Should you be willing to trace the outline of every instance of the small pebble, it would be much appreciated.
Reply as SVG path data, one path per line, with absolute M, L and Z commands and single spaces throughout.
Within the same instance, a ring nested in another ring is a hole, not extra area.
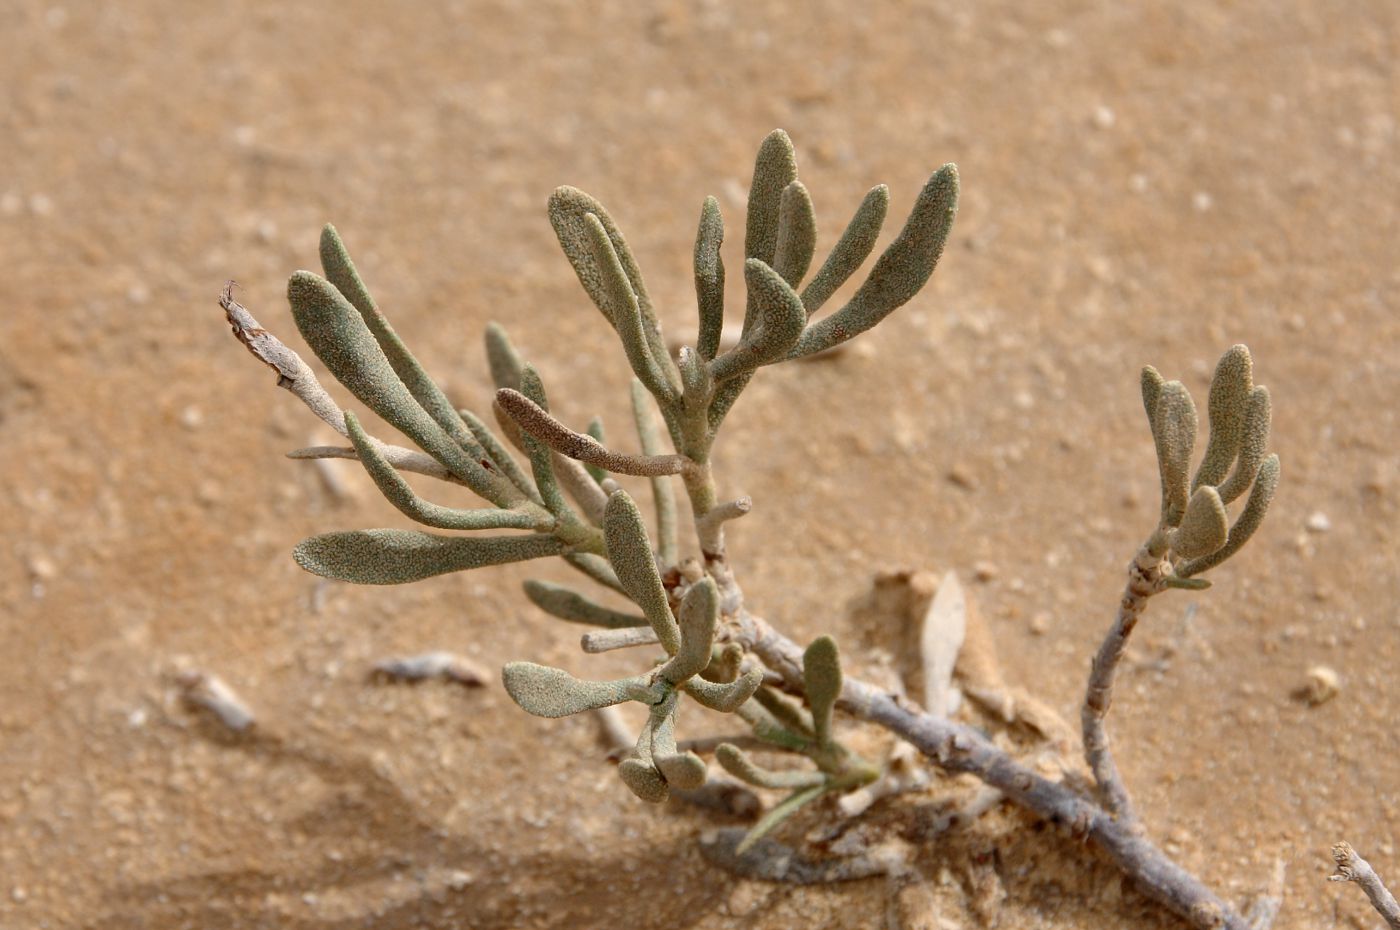
M 11 898 L 16 903 L 23 903 L 28 897 L 26 890 L 24 888 L 16 886 L 11 890 Z
M 1306 682 L 1301 689 L 1302 695 L 1309 705 L 1318 706 L 1332 699 L 1340 692 L 1340 679 L 1338 673 L 1330 667 L 1319 665 L 1309 669 L 1306 674 Z
M 197 429 L 202 425 L 204 418 L 203 414 L 199 407 L 195 405 L 188 405 L 179 413 L 179 418 L 181 425 L 188 429 L 193 430 Z
M 1031 633 L 1038 636 L 1044 635 L 1049 631 L 1051 622 L 1051 617 L 1049 613 L 1041 611 L 1032 616 L 1029 622 L 1029 628 Z
M 1108 129 L 1113 127 L 1116 121 L 1116 117 L 1113 110 L 1106 106 L 1101 105 L 1095 109 L 1093 116 L 1093 124 L 1100 129 Z
M 57 576 L 58 572 L 57 566 L 49 557 L 42 555 L 34 555 L 28 561 L 28 570 L 33 579 L 40 582 L 51 580 Z
M 1308 531 L 1316 533 L 1323 533 L 1329 531 L 1332 525 L 1330 520 L 1326 514 L 1320 511 L 1316 511 L 1308 517 L 1305 526 Z
M 973 568 L 973 572 L 975 579 L 981 582 L 988 582 L 996 578 L 999 573 L 998 567 L 992 562 L 986 560 L 982 560 L 975 563 Z
M 1213 197 L 1207 192 L 1202 191 L 1194 194 L 1192 200 L 1193 208 L 1199 212 L 1206 212 L 1213 208 Z
M 975 490 L 977 483 L 975 475 L 966 465 L 959 463 L 952 465 L 947 474 L 948 480 L 953 484 L 966 490 Z

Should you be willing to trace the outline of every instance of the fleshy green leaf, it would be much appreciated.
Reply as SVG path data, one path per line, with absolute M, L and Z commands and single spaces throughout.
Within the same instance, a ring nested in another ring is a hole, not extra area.
M 823 784 L 796 791 L 771 809 L 756 823 L 736 849 L 736 853 L 741 855 L 761 839 L 807 804 L 820 798 L 829 788 Z
M 800 180 L 794 180 L 784 190 L 781 197 L 779 227 L 772 267 L 794 288 L 798 287 L 809 269 L 814 254 L 816 237 L 815 215 L 810 193 Z
M 711 373 L 717 384 L 753 371 L 760 366 L 782 360 L 801 336 L 806 323 L 806 312 L 799 297 L 789 284 L 773 269 L 760 260 L 750 259 L 745 263 L 745 276 L 750 298 L 755 308 L 756 323 L 743 334 L 735 347 L 711 363 Z
M 360 584 L 402 584 L 453 572 L 562 554 L 566 544 L 551 536 L 537 534 L 488 537 L 452 537 L 398 529 L 369 529 L 322 534 L 304 540 L 294 548 L 294 558 L 303 569 L 323 577 Z
M 694 251 L 694 275 L 699 315 L 699 332 L 696 349 L 703 360 L 708 361 L 715 357 L 720 342 L 723 325 L 725 270 L 720 250 L 724 233 L 723 221 L 718 202 L 715 197 L 708 197 L 703 205 Z
M 358 312 L 328 281 L 310 272 L 298 271 L 289 279 L 288 296 L 297 326 L 309 346 L 346 388 L 367 406 L 405 434 L 479 494 L 501 506 L 508 506 L 523 498 L 521 492 L 500 475 L 487 470 L 461 447 L 421 406 L 396 373 Z
M 353 413 L 347 412 L 345 418 L 347 434 L 367 472 L 385 497 L 400 511 L 421 524 L 435 528 L 455 530 L 516 529 L 540 529 L 539 517 L 517 510 L 491 509 L 458 510 L 427 502 L 417 496 L 407 482 L 387 460 L 364 431 Z
M 1179 555 L 1188 559 L 1204 557 L 1220 549 L 1227 541 L 1229 530 L 1228 515 L 1216 489 L 1207 485 L 1198 488 L 1191 498 L 1180 526 L 1170 535 L 1171 548 Z
M 680 647 L 679 627 L 671 612 L 667 598 L 646 533 L 642 516 L 634 501 L 625 491 L 618 490 L 609 497 L 604 519 L 604 531 L 608 558 L 626 592 L 643 611 L 668 654 L 675 655 Z
M 1219 489 L 1222 500 L 1227 504 L 1232 502 L 1245 492 L 1254 482 L 1267 450 L 1271 424 L 1271 400 L 1267 387 L 1257 385 L 1250 392 L 1243 430 L 1243 437 L 1235 467 L 1230 477 Z
M 680 646 L 677 652 L 659 671 L 660 677 L 677 686 L 698 674 L 709 664 L 719 613 L 719 594 L 713 578 L 705 577 L 687 590 L 679 609 Z
M 1222 356 L 1213 375 L 1208 401 L 1208 416 L 1210 432 L 1205 453 L 1192 484 L 1193 490 L 1204 485 L 1217 486 L 1224 480 L 1241 447 L 1252 384 L 1252 362 L 1248 349 L 1243 345 L 1235 345 Z
M 602 682 L 579 680 L 563 670 L 527 662 L 511 662 L 503 668 L 503 682 L 510 697 L 523 709 L 535 716 L 557 718 L 637 699 L 646 692 L 645 678 L 637 678 Z
M 595 603 L 572 589 L 539 580 L 527 580 L 524 584 L 524 590 L 530 601 L 543 610 L 558 618 L 571 622 L 611 629 L 645 627 L 649 625 L 644 617 L 617 611 Z
M 328 223 L 323 229 L 320 241 L 320 256 L 327 280 L 356 308 L 393 369 L 417 402 L 470 456 L 479 461 L 486 453 L 466 428 L 450 401 L 410 351 L 380 310 L 358 273 L 335 227 Z
M 728 742 L 718 745 L 715 754 L 716 759 L 726 771 L 743 781 L 758 787 L 774 789 L 794 789 L 807 788 L 822 784 L 828 779 L 824 773 L 811 770 L 789 770 L 777 771 L 766 769 L 758 765 L 742 750 Z
M 758 259 L 771 266 L 776 252 L 781 214 L 782 193 L 797 177 L 795 152 L 789 136 L 782 129 L 776 129 L 765 138 L 758 152 L 748 200 L 745 242 L 745 258 Z
M 925 285 L 939 260 L 957 212 L 959 181 L 956 167 L 948 163 L 935 172 L 923 189 L 903 230 L 879 258 L 867 279 L 845 307 L 809 326 L 790 354 L 795 358 L 823 351 L 875 326 L 894 310 L 908 301 Z
M 833 709 L 841 694 L 843 682 L 838 649 L 834 639 L 829 636 L 823 636 L 813 641 L 804 654 L 804 680 L 807 702 L 811 710 L 814 730 L 818 743 L 824 747 L 832 744 L 831 722 Z
M 607 302 L 606 309 L 620 337 L 633 372 L 659 400 L 669 404 L 677 401 L 679 375 L 663 346 L 659 351 L 653 343 L 660 341 L 650 337 L 656 323 L 647 319 L 604 225 L 597 216 L 588 213 L 583 220 L 583 231 L 595 252 L 594 258 L 601 288 Z
M 1226 544 L 1211 554 L 1184 563 L 1176 570 L 1179 577 L 1190 577 L 1214 567 L 1235 554 L 1252 536 L 1262 521 L 1274 496 L 1279 476 L 1279 457 L 1275 454 L 1270 454 L 1261 465 L 1244 509 L 1230 530 Z
M 665 779 L 650 761 L 629 758 L 621 761 L 618 767 L 618 774 L 626 786 L 641 800 L 651 803 L 662 803 L 669 797 L 669 789 Z
M 686 691 L 699 703 L 713 710 L 723 713 L 733 713 L 751 697 L 762 683 L 763 673 L 758 669 L 754 669 L 728 683 L 713 682 L 697 677 L 691 677 L 684 685 Z
M 508 337 L 503 327 L 496 323 L 492 322 L 487 324 L 484 339 L 489 368 L 493 383 L 497 389 L 506 388 L 519 391 L 524 363 Z
M 1197 429 L 1197 416 L 1194 403 L 1184 385 L 1177 381 L 1161 383 L 1155 415 L 1151 423 L 1158 457 L 1163 499 L 1162 511 L 1164 524 L 1169 527 L 1177 526 L 1185 513 L 1189 497 L 1189 467 Z
M 801 298 L 809 316 L 816 313 L 826 302 L 859 268 L 873 250 L 887 212 L 889 199 L 888 188 L 882 183 L 867 193 L 849 224 L 821 267 L 801 293 Z

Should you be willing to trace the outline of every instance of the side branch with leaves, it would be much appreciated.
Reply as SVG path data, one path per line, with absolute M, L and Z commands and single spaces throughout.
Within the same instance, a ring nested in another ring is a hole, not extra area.
M 874 251 L 890 200 L 884 185 L 871 189 L 815 274 L 816 215 L 787 134 L 775 130 L 760 146 L 751 185 L 742 247 L 746 299 L 738 338 L 724 352 L 724 220 L 714 197 L 702 205 L 694 253 L 698 339 L 671 355 L 639 268 L 617 225 L 600 203 L 577 189 L 561 186 L 548 201 L 548 219 L 583 288 L 620 341 L 621 355 L 635 376 L 632 403 L 639 452 L 619 451 L 596 419 L 580 432 L 551 414 L 543 382 L 498 325 L 485 333 L 498 433 L 473 413 L 455 407 L 400 340 L 372 298 L 333 226 L 321 239 L 322 274 L 297 271 L 287 287 L 294 321 L 311 350 L 354 398 L 408 438 L 415 449 L 385 443 L 334 402 L 299 356 L 261 327 L 227 290 L 221 302 L 238 339 L 278 374 L 278 381 L 350 443 L 295 451 L 297 458 L 354 457 L 400 513 L 433 530 L 491 532 L 471 537 L 392 528 L 332 532 L 306 539 L 293 550 L 298 564 L 315 575 L 363 584 L 398 584 L 483 566 L 557 556 L 593 582 L 631 602 L 625 611 L 607 606 L 583 591 L 543 581 L 527 581 L 525 594 L 537 607 L 564 621 L 600 628 L 581 640 L 586 653 L 632 648 L 649 652 L 630 677 L 596 682 L 524 660 L 506 664 L 502 679 L 511 698 L 528 713 L 553 718 L 635 701 L 648 707 L 646 722 L 617 766 L 621 782 L 641 799 L 655 803 L 706 784 L 709 754 L 739 782 L 786 793 L 715 861 L 773 879 L 832 880 L 870 874 L 869 862 L 785 870 L 751 865 L 776 846 L 769 836 L 796 811 L 824 797 L 857 791 L 884 776 L 886 763 L 861 757 L 844 739 L 836 711 L 905 739 L 941 772 L 973 774 L 1001 796 L 1091 842 L 1153 898 L 1197 928 L 1258 928 L 1147 839 L 1110 752 L 1104 724 L 1123 650 L 1149 599 L 1173 588 L 1204 589 L 1203 574 L 1236 553 L 1257 529 L 1277 487 L 1278 457 L 1268 454 L 1269 392 L 1252 384 L 1252 361 L 1243 345 L 1230 349 L 1218 365 L 1208 403 L 1210 433 L 1203 459 L 1190 475 L 1198 418 L 1186 388 L 1145 369 L 1141 389 L 1161 468 L 1161 518 L 1133 559 L 1116 619 L 1093 664 L 1082 714 L 1085 752 L 1098 798 L 1039 774 L 971 726 L 844 674 L 837 643 L 827 635 L 800 647 L 749 610 L 726 547 L 725 524 L 752 511 L 752 500 L 722 498 L 711 465 L 711 449 L 725 418 L 759 369 L 827 351 L 875 326 L 918 293 L 935 270 L 957 214 L 959 178 L 952 164 L 934 171 L 916 198 L 910 216 L 848 300 L 832 313 L 820 312 Z M 689 700 L 739 720 L 750 733 L 727 739 L 680 740 L 676 731 Z M 413 471 L 471 491 L 491 506 L 462 509 L 424 500 L 401 475 Z M 616 475 L 650 478 L 653 524 L 618 479 Z M 689 500 L 692 538 L 683 538 L 671 479 L 678 476 Z M 1226 508 L 1248 493 L 1233 523 Z

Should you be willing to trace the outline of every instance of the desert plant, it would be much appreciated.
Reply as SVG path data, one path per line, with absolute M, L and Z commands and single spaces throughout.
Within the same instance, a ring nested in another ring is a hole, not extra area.
M 786 133 L 774 131 L 760 147 L 749 197 L 744 243 L 746 303 L 737 341 L 724 348 L 723 220 L 714 197 L 703 205 L 693 258 L 699 317 L 696 344 L 669 352 L 637 264 L 611 216 L 588 194 L 563 186 L 549 200 L 548 218 L 584 289 L 618 337 L 635 378 L 632 397 L 639 453 L 620 452 L 605 442 L 599 421 L 578 432 L 552 416 L 542 380 L 497 325 L 486 331 L 486 353 L 497 391 L 493 409 L 503 440 L 480 417 L 455 407 L 404 346 L 374 302 L 334 228 L 326 226 L 320 242 L 324 276 L 299 270 L 287 291 L 295 324 L 316 355 L 357 400 L 412 440 L 416 450 L 381 442 L 330 398 L 307 365 L 225 292 L 222 303 L 237 337 L 349 445 L 298 450 L 294 458 L 357 458 L 389 502 L 424 527 L 448 530 L 515 532 L 467 537 L 388 528 L 335 532 L 306 539 L 293 552 L 301 567 L 323 577 L 365 584 L 399 584 L 459 570 L 557 556 L 594 582 L 629 599 L 636 610 L 617 611 L 572 588 L 531 580 L 524 591 L 533 603 L 561 620 L 602 628 L 584 637 L 586 651 L 654 646 L 636 674 L 616 681 L 589 681 L 531 662 L 510 662 L 502 674 L 509 696 L 531 714 L 553 718 L 634 700 L 648 707 L 647 722 L 617 769 L 628 789 L 649 802 L 705 783 L 709 767 L 675 735 L 685 699 L 739 718 L 753 733 L 748 745 L 806 760 L 808 768 L 766 769 L 735 741 L 709 747 L 725 770 L 751 785 L 790 790 L 732 849 L 731 865 L 763 851 L 754 845 L 800 806 L 827 794 L 851 791 L 881 776 L 881 768 L 843 745 L 833 711 L 888 729 L 947 772 L 972 774 L 1010 799 L 1098 846 L 1148 894 L 1200 928 L 1263 926 L 1269 918 L 1245 919 L 1146 839 L 1111 757 L 1104 725 L 1118 662 L 1148 599 L 1171 588 L 1204 588 L 1203 574 L 1237 552 L 1258 527 L 1277 485 L 1278 458 L 1268 454 L 1269 394 L 1253 384 L 1249 352 L 1237 345 L 1222 357 L 1209 391 L 1209 442 L 1194 476 L 1190 471 L 1198 418 L 1187 389 L 1146 368 L 1141 391 L 1160 463 L 1161 517 L 1132 561 L 1119 613 L 1093 664 L 1082 720 L 1086 754 L 1101 801 L 1095 802 L 1064 781 L 1051 781 L 1014 759 L 972 726 L 921 710 L 906 699 L 843 675 L 836 643 L 824 635 L 803 649 L 749 611 L 725 547 L 725 523 L 750 511 L 749 500 L 723 500 L 711 468 L 711 448 L 726 416 L 758 369 L 826 351 L 876 325 L 923 288 L 939 260 L 957 212 L 958 174 L 951 164 L 932 173 L 908 219 L 850 299 L 832 314 L 817 314 L 874 250 L 889 202 L 884 185 L 869 191 L 826 259 L 809 278 L 816 242 L 814 211 Z M 468 488 L 492 506 L 459 510 L 424 500 L 402 478 L 406 470 Z M 642 511 L 613 475 L 650 478 L 656 535 L 649 534 Z M 686 556 L 670 477 L 679 476 L 689 500 L 696 555 Z M 1232 525 L 1226 507 L 1241 497 L 1247 501 Z M 506 443 L 523 453 L 529 466 L 517 465 Z

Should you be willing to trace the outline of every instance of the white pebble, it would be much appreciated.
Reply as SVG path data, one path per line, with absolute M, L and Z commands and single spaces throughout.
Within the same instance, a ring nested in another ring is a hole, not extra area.
M 1326 514 L 1320 511 L 1316 511 L 1308 517 L 1305 526 L 1308 531 L 1316 533 L 1323 533 L 1329 531 L 1332 525 L 1330 520 Z
M 1326 666 L 1318 665 L 1309 669 L 1306 675 L 1306 681 L 1302 689 L 1302 693 L 1308 704 L 1315 706 L 1321 705 L 1336 696 L 1340 689 L 1340 677 L 1334 669 Z
M 1199 191 L 1193 195 L 1192 202 L 1194 208 L 1199 212 L 1206 212 L 1212 209 L 1214 201 L 1212 196 L 1208 193 L 1203 191 Z
M 1108 107 L 1100 105 L 1095 110 L 1093 116 L 1093 123 L 1097 128 L 1104 129 L 1108 129 L 1113 127 L 1116 121 L 1116 117 L 1114 111 Z

